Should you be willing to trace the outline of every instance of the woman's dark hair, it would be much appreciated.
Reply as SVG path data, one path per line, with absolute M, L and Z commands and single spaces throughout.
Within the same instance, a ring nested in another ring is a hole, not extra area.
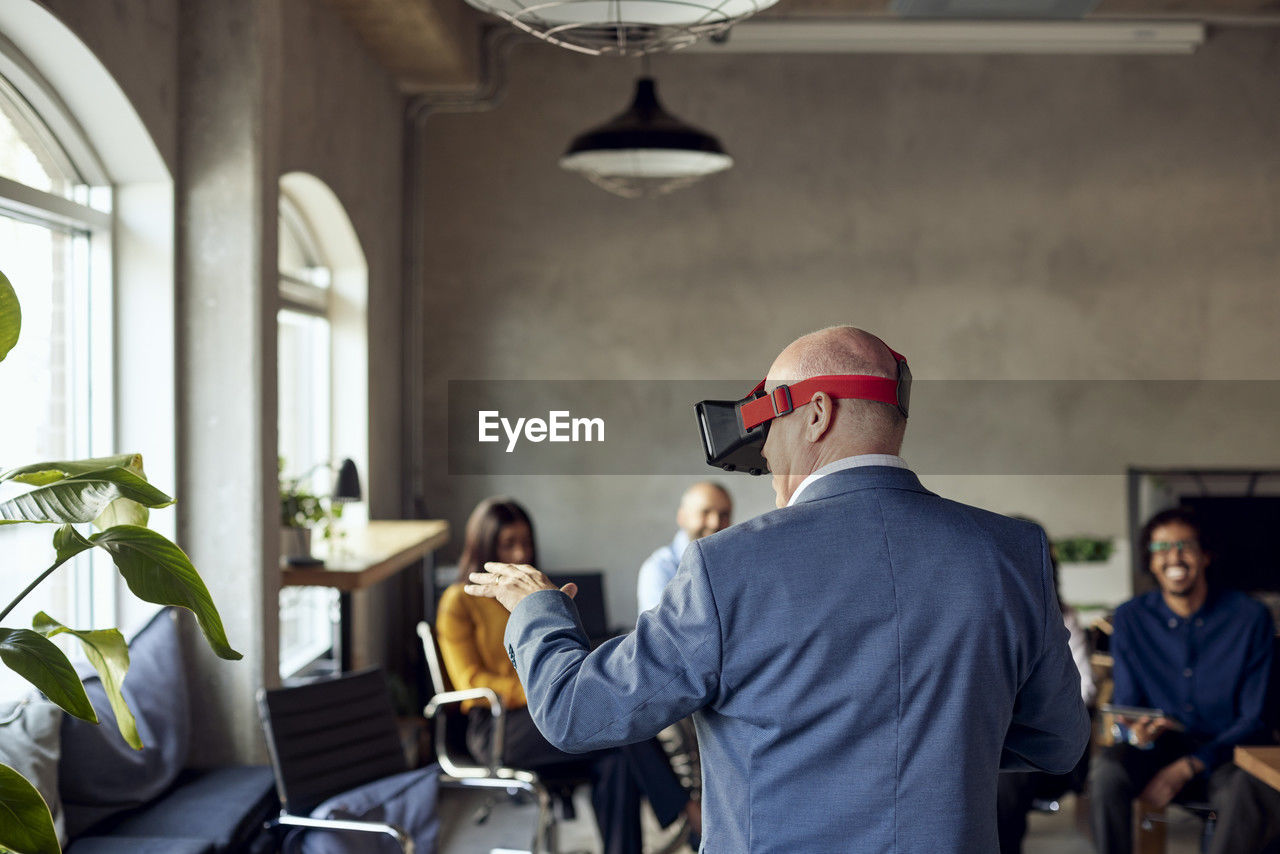
M 1201 550 L 1211 556 L 1212 550 L 1201 520 L 1193 508 L 1182 506 L 1178 506 L 1161 511 L 1150 518 L 1143 527 L 1139 539 L 1139 545 L 1145 566 L 1150 572 L 1150 546 L 1155 528 L 1169 524 L 1180 523 L 1194 529 Z
M 470 573 L 482 571 L 485 563 L 497 560 L 497 546 L 500 532 L 503 527 L 514 523 L 523 522 L 529 527 L 531 542 L 530 563 L 537 566 L 536 542 L 532 521 L 527 511 L 518 503 L 509 497 L 495 496 L 481 501 L 471 513 L 465 529 L 465 540 L 459 563 L 458 581 L 466 584 Z

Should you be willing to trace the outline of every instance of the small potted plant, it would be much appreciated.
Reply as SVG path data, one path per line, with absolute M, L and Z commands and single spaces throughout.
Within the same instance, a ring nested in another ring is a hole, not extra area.
M 318 464 L 300 476 L 289 478 L 283 476 L 285 462 L 282 456 L 278 462 L 281 509 L 281 564 L 297 565 L 322 563 L 311 552 L 312 530 L 318 528 L 323 538 L 328 540 L 335 535 L 335 521 L 342 516 L 343 503 L 353 497 L 339 492 L 331 496 L 319 496 L 303 485 L 314 471 L 328 463 Z M 347 485 L 347 491 L 358 493 L 358 482 L 354 487 Z
M 317 562 L 311 551 L 311 534 L 313 526 L 322 525 L 327 529 L 329 514 L 325 501 L 302 485 L 303 478 L 286 478 L 281 476 L 279 482 L 281 509 L 281 564 L 299 565 Z M 283 473 L 284 460 L 280 457 L 279 468 Z

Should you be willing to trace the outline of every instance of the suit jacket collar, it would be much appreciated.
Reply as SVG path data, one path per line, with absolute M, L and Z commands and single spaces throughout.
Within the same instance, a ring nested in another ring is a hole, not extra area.
M 853 491 L 878 488 L 903 489 L 927 494 L 928 490 L 923 487 L 915 473 L 907 469 L 888 466 L 861 466 L 840 471 L 818 479 L 805 489 L 797 500 L 796 505 Z

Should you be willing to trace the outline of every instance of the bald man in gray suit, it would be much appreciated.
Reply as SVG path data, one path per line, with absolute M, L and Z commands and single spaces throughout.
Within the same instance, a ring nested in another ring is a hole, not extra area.
M 899 455 L 906 417 L 892 405 L 819 393 L 772 421 L 764 447 L 779 509 L 690 544 L 658 607 L 642 614 L 634 631 L 591 652 L 571 601 L 572 585 L 558 591 L 533 567 L 494 563 L 472 577 L 468 593 L 496 597 L 512 611 L 505 637 L 536 723 L 548 740 L 566 751 L 583 751 L 641 740 L 690 713 L 695 716 L 703 765 L 703 852 L 805 854 L 824 852 L 917 852 L 967 854 L 997 850 L 996 783 L 999 769 L 1068 772 L 1089 741 L 1089 724 L 1053 585 L 1047 544 L 1039 527 L 937 497 L 924 488 Z M 835 327 L 801 337 L 780 354 L 768 372 L 765 390 L 821 375 L 895 377 L 895 354 L 877 337 L 852 327 Z

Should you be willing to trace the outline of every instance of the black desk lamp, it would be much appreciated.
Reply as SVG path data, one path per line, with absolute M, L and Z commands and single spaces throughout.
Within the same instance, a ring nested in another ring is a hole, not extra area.
M 353 460 L 345 457 L 338 468 L 334 483 L 331 500 L 336 503 L 358 502 L 362 500 L 362 489 L 357 469 Z

